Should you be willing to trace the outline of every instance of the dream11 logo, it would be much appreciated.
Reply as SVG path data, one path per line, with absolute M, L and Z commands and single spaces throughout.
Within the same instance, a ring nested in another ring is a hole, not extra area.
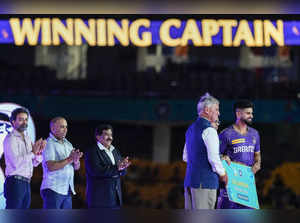
M 0 159 L 4 159 L 3 154 L 3 142 L 6 135 L 10 133 L 13 129 L 12 125 L 9 121 L 9 117 L 11 116 L 11 112 L 15 109 L 21 107 L 20 105 L 12 103 L 0 103 Z M 4 209 L 5 208 L 4 187 L 4 183 L 5 179 L 4 170 L 1 169 L 1 166 L 0 168 L 0 209 Z M 28 122 L 28 126 L 27 130 L 26 130 L 32 141 L 33 142 L 35 142 L 35 127 L 31 116 L 29 116 Z

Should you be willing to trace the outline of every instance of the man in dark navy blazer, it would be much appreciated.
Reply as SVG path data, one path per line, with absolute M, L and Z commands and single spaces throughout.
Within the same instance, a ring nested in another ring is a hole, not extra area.
M 120 177 L 125 174 L 127 167 L 131 164 L 127 157 L 123 160 L 118 149 L 111 144 L 113 139 L 113 131 L 112 126 L 104 124 L 98 126 L 95 130 L 96 145 L 86 151 L 85 156 L 85 167 L 86 171 L 87 183 L 86 197 L 88 208 L 111 208 L 113 209 L 122 207 L 122 197 Z

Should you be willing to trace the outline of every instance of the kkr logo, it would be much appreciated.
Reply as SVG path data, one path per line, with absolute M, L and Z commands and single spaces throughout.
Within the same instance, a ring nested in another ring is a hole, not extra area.
M 2 154 L 3 156 L 3 142 L 6 135 L 10 133 L 13 129 L 13 128 L 10 122 L 8 121 L 12 111 L 17 108 L 22 106 L 16 104 L 10 103 L 0 103 L 0 112 L 1 116 L 0 121 L 0 159 L 2 158 L 3 160 Z M 0 209 L 4 209 L 5 207 L 4 188 L 4 184 L 5 178 L 4 173 L 0 166 Z M 35 142 L 35 127 L 32 119 L 29 115 L 28 122 L 28 126 L 27 130 L 26 130 L 32 141 L 33 142 Z
M 0 136 L 10 133 L 12 131 L 12 127 L 10 123 L 1 122 L 3 121 L 1 119 L 0 126 Z

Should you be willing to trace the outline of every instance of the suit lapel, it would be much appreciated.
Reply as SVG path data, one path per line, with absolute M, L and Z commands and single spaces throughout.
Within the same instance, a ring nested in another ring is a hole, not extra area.
M 114 156 L 115 161 L 116 165 L 120 159 L 119 155 L 116 148 L 114 148 L 113 152 L 112 150 L 113 157 Z
M 98 146 L 96 146 L 97 152 L 98 155 L 100 160 L 102 160 L 108 164 L 109 164 L 113 165 L 112 164 L 111 160 L 104 150 L 100 150 Z

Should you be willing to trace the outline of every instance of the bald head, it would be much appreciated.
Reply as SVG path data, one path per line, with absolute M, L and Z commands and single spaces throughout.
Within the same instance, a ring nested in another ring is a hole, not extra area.
M 56 117 L 52 119 L 51 118 L 50 125 L 50 130 L 53 125 L 54 124 L 58 121 L 61 120 L 67 120 L 63 117 Z
M 66 137 L 67 131 L 67 122 L 65 118 L 61 117 L 54 117 L 50 122 L 50 129 L 52 134 L 59 140 L 61 140 Z

